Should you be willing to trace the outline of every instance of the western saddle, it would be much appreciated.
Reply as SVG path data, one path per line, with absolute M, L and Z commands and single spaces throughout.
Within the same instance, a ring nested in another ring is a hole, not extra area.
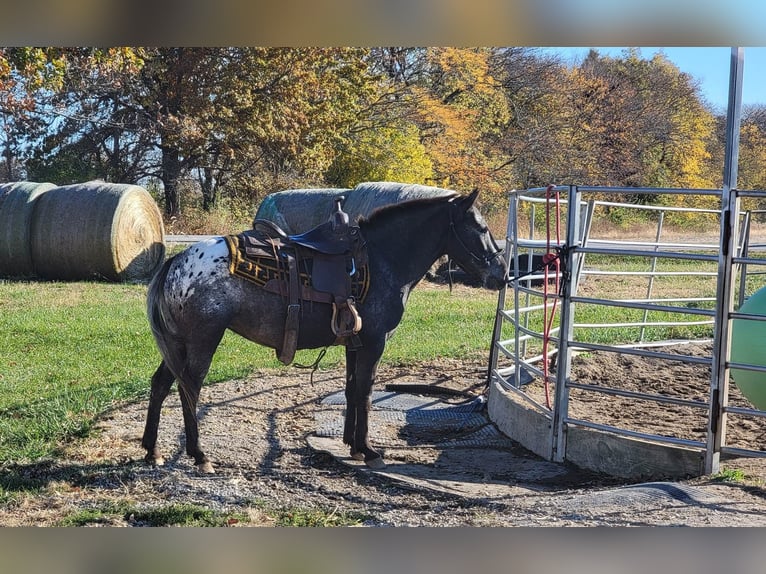
M 358 227 L 350 225 L 348 214 L 342 210 L 343 197 L 339 197 L 327 222 L 299 235 L 288 235 L 272 221 L 256 219 L 252 229 L 226 238 L 230 253 L 230 272 L 254 282 L 268 291 L 282 295 L 287 301 L 287 311 L 282 348 L 277 351 L 278 359 L 285 364 L 292 363 L 297 347 L 302 301 L 332 304 L 331 328 L 336 338 L 336 343 L 359 346 L 357 334 L 362 326 L 362 320 L 356 308 L 356 301 L 363 301 L 369 287 L 369 276 L 365 244 Z

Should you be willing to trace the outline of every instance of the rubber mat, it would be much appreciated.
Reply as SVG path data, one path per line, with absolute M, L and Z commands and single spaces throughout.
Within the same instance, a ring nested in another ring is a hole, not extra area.
M 547 490 L 538 481 L 557 480 L 568 471 L 560 465 L 532 459 L 526 451 L 500 432 L 488 418 L 482 398 L 450 404 L 436 397 L 376 390 L 371 397 L 372 407 L 370 414 L 370 439 L 375 448 L 382 450 L 387 466 L 379 470 L 371 470 L 364 463 L 350 458 L 348 447 L 342 443 L 345 402 L 343 391 L 324 397 L 320 404 L 324 407 L 315 413 L 316 433 L 307 439 L 310 446 L 316 450 L 329 453 L 341 463 L 407 484 L 466 497 L 500 499 L 535 490 Z
M 721 502 L 720 497 L 693 486 L 678 483 L 666 482 L 650 482 L 582 494 L 580 500 L 586 499 L 592 504 L 627 504 L 639 502 L 648 503 L 663 501 L 677 501 L 684 504 L 693 505 L 700 505 L 713 504 Z
M 436 410 L 455 413 L 470 412 L 482 412 L 486 403 L 483 397 L 479 397 L 455 404 L 448 404 L 437 398 L 420 395 L 387 391 L 373 391 L 371 397 L 372 408 L 381 409 L 408 411 Z M 324 398 L 320 403 L 326 405 L 345 405 L 345 397 L 343 391 L 339 391 Z
M 513 446 L 513 441 L 501 433 L 489 420 L 484 410 L 485 403 L 482 399 L 470 400 L 456 404 L 449 404 L 432 397 L 382 391 L 374 391 L 371 398 L 372 408 L 370 416 L 372 426 L 392 425 L 404 429 L 402 434 L 409 435 L 408 444 L 453 446 L 474 447 L 490 446 L 509 447 Z M 343 433 L 343 409 L 333 409 L 319 412 L 316 417 L 317 423 L 317 435 L 325 437 L 340 437 Z M 345 398 L 342 391 L 328 396 L 320 402 L 323 406 L 345 407 Z M 381 446 L 397 446 L 400 441 L 389 439 L 384 434 L 376 443 Z

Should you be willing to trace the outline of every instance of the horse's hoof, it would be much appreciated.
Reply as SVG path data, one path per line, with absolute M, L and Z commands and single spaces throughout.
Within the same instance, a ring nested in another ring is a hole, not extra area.
M 198 472 L 202 474 L 215 474 L 215 470 L 211 462 L 206 461 L 197 465 Z
M 365 462 L 368 467 L 374 470 L 380 470 L 386 468 L 386 464 L 382 457 L 378 457 L 369 460 Z
M 353 460 L 362 461 L 364 460 L 364 454 L 360 452 L 356 452 L 351 454 L 351 457 Z
M 161 456 L 148 456 L 144 459 L 150 466 L 154 466 L 158 467 L 160 466 L 164 466 L 165 462 L 164 458 Z

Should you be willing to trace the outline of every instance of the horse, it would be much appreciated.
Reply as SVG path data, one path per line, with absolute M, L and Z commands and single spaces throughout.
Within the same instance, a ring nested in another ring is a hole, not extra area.
M 481 279 L 486 288 L 499 291 L 507 281 L 507 264 L 475 203 L 478 191 L 465 196 L 419 199 L 381 208 L 358 222 L 359 232 L 366 243 L 369 285 L 364 299 L 355 303 L 363 324 L 356 337 L 357 345 L 346 344 L 345 396 L 347 405 L 344 423 L 343 442 L 350 447 L 350 455 L 373 469 L 385 467 L 381 454 L 370 446 L 368 435 L 368 413 L 371 407 L 370 398 L 378 366 L 387 341 L 400 323 L 410 294 L 436 259 L 446 252 L 465 269 Z M 167 260 L 152 279 L 147 292 L 147 310 L 150 326 L 162 359 L 151 380 L 151 389 L 142 443 L 148 464 L 163 465 L 164 460 L 156 445 L 162 403 L 177 379 L 184 421 L 186 449 L 201 473 L 215 472 L 211 462 L 200 446 L 196 409 L 202 385 L 217 348 L 227 328 L 252 342 L 275 349 L 278 355 L 283 342 L 287 312 L 284 297 L 230 273 L 230 252 L 225 238 L 217 237 L 197 243 Z M 302 306 L 297 349 L 311 349 L 340 344 L 331 327 L 333 308 L 331 304 L 313 302 Z

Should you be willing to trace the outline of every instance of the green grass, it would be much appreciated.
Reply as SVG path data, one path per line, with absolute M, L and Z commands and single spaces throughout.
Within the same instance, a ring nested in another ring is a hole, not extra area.
M 31 461 L 53 453 L 58 442 L 68 437 L 86 435 L 97 415 L 122 401 L 148 398 L 149 381 L 160 360 L 146 320 L 145 305 L 146 286 L 87 282 L 18 282 L 0 281 L 0 453 L 0 463 Z M 497 295 L 485 290 L 456 290 L 452 295 L 446 287 L 434 288 L 415 289 L 400 329 L 389 343 L 383 361 L 392 364 L 407 364 L 443 356 L 463 357 L 488 351 Z M 214 358 L 207 381 L 211 383 L 243 377 L 260 368 L 285 368 L 276 359 L 273 351 L 227 333 Z M 320 367 L 329 368 L 343 363 L 342 347 L 329 349 Z M 312 363 L 318 351 L 301 351 L 296 356 L 296 363 Z
M 360 525 L 370 517 L 360 513 L 328 511 L 317 509 L 293 508 L 269 508 L 262 505 L 256 504 L 267 516 L 274 520 L 274 526 L 281 527 L 333 527 L 356 526 Z
M 252 522 L 251 516 L 242 512 L 226 512 L 216 511 L 193 503 L 175 503 L 153 508 L 139 507 L 128 501 L 116 501 L 103 503 L 72 512 L 57 522 L 56 527 L 79 527 L 100 524 L 108 525 L 121 520 L 137 525 L 155 527 L 179 526 L 186 527 L 222 527 L 248 524 Z M 367 515 L 356 513 L 329 511 L 317 509 L 293 508 L 271 508 L 264 503 L 256 502 L 252 506 L 259 510 L 266 523 L 270 526 L 283 527 L 333 527 L 358 526 L 368 519 Z
M 711 478 L 716 481 L 722 482 L 741 483 L 745 482 L 747 478 L 745 472 L 739 469 L 725 469 L 715 475 Z
M 389 363 L 408 363 L 442 357 L 466 358 L 484 352 L 489 353 L 493 323 L 497 304 L 497 293 L 479 289 L 454 291 L 451 295 L 447 287 L 415 290 L 412 295 L 404 318 L 394 337 L 389 341 L 383 359 Z
M 121 518 L 130 522 L 152 527 L 171 526 L 198 527 L 219 527 L 248 522 L 249 518 L 241 513 L 229 513 L 215 511 L 198 505 L 186 503 L 172 504 L 160 508 L 150 509 L 139 509 L 127 503 L 107 503 L 96 507 L 79 510 L 67 516 L 56 524 L 62 527 L 77 527 L 102 523 L 109 524 L 114 518 Z

